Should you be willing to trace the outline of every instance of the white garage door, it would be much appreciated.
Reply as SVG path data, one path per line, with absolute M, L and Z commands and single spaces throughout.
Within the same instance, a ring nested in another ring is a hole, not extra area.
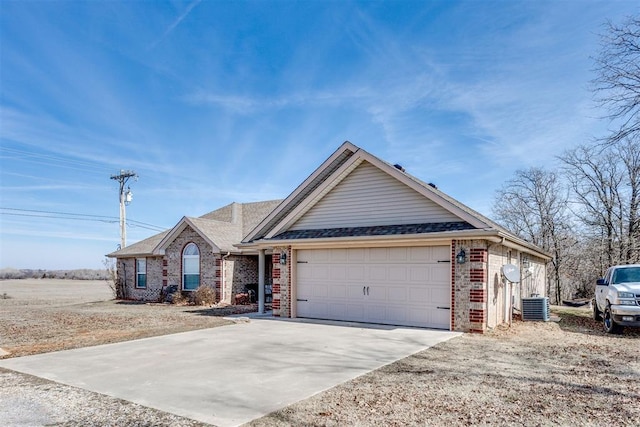
M 445 246 L 431 247 L 369 248 L 310 250 L 297 250 L 297 316 L 301 317 L 449 329 L 450 325 L 450 246 Z

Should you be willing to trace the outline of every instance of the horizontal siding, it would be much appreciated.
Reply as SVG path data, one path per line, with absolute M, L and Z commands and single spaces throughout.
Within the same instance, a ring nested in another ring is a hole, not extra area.
M 393 225 L 460 221 L 460 218 L 369 163 L 364 162 L 331 191 L 289 229 L 294 230 L 382 225 Z

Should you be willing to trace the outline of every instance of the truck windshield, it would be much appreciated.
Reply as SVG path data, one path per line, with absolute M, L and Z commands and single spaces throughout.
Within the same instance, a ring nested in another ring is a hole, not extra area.
M 615 284 L 635 282 L 640 282 L 640 267 L 630 267 L 628 268 L 624 268 L 616 269 L 613 274 L 612 283 Z

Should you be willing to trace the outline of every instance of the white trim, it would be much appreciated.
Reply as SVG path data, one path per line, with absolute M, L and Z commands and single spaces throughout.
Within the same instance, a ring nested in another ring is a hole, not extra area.
M 271 220 L 280 212 L 316 177 L 340 154 L 344 153 L 344 148 L 355 149 L 354 154 L 319 186 L 309 194 L 284 218 L 267 231 L 264 238 L 270 238 L 284 231 L 294 223 L 316 204 L 327 193 L 344 179 L 354 169 L 362 162 L 366 161 L 409 187 L 446 210 L 478 229 L 493 228 L 491 224 L 460 208 L 424 185 L 412 179 L 406 174 L 362 149 L 350 144 L 345 143 L 288 197 L 253 231 L 244 238 L 243 242 L 248 242 Z
M 214 253 L 220 253 L 221 251 L 219 247 L 203 233 L 200 230 L 193 222 L 190 218 L 185 216 L 174 226 L 171 230 L 156 246 L 153 251 L 153 255 L 164 255 L 167 247 L 185 230 L 187 226 L 191 227 L 203 240 L 212 247 Z
M 136 257 L 134 262 L 135 268 L 135 289 L 147 289 L 148 286 L 147 281 L 148 276 L 147 273 L 147 259 L 142 257 Z M 139 276 L 144 274 L 145 278 L 145 286 L 139 286 Z M 144 261 L 144 273 L 140 273 L 138 263 L 140 260 Z
M 376 245 L 391 246 L 424 245 L 430 245 L 453 240 L 486 240 L 504 245 L 541 258 L 545 260 L 551 260 L 552 256 L 529 243 L 495 230 L 464 230 L 432 233 L 397 235 L 363 236 L 352 236 L 324 238 L 262 240 L 240 245 L 244 248 L 264 248 L 268 249 L 277 246 L 291 246 L 295 248 L 318 248 L 368 246 Z
M 356 167 L 362 163 L 362 159 L 356 158 L 356 154 L 349 159 L 339 168 L 333 173 L 334 179 L 330 177 L 326 180 L 311 193 L 291 212 L 266 235 L 265 238 L 270 238 L 287 229 L 307 212 L 325 196 L 330 191 L 346 178 Z
M 201 270 L 202 251 L 195 242 L 191 241 L 182 248 L 181 253 L 181 290 L 189 292 L 193 291 L 197 289 L 197 287 L 193 289 L 185 289 L 185 275 L 195 275 L 194 273 L 185 273 L 185 259 L 197 259 L 198 274 L 198 288 L 201 284 Z M 185 250 L 192 245 L 195 246 L 198 251 L 198 255 L 185 255 Z
M 242 242 L 246 242 L 250 241 L 275 217 L 287 206 L 316 178 L 332 163 L 340 156 L 344 154 L 346 151 L 350 151 L 355 154 L 360 149 L 348 141 L 346 141 L 326 160 L 308 177 L 285 199 L 242 240 Z

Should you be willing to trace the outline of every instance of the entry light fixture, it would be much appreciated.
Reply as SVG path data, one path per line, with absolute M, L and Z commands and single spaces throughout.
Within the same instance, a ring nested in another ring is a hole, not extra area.
M 286 252 L 282 252 L 280 255 L 280 264 L 282 265 L 286 265 L 287 261 L 287 256 Z
M 522 259 L 522 265 L 525 269 L 529 268 L 530 264 L 528 256 L 524 255 Z
M 459 264 L 464 264 L 466 261 L 466 253 L 464 249 L 461 249 L 456 256 L 456 262 Z

